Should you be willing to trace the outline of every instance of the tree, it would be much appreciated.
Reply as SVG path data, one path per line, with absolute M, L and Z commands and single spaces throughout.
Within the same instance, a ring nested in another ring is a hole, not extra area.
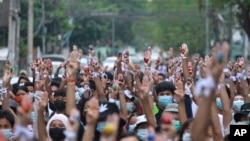
M 237 23 L 244 29 L 248 37 L 249 40 L 250 38 L 250 0 L 230 0 L 232 1 L 224 0 L 219 0 L 221 1 L 216 0 L 212 0 L 212 6 L 218 10 L 216 11 L 220 11 L 225 9 L 225 7 L 229 7 L 227 8 L 232 9 L 232 15 L 228 15 L 230 16 L 234 16 L 237 20 Z

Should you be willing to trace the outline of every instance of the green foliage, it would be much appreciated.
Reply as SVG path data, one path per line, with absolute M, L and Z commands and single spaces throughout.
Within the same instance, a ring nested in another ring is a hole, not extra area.
M 68 30 L 73 29 L 73 33 L 70 41 L 71 45 L 76 44 L 80 47 L 85 47 L 91 44 L 95 45 L 98 41 L 99 46 L 111 46 L 112 34 L 112 20 L 115 19 L 115 39 L 116 45 L 122 47 L 126 45 L 134 46 L 138 49 L 144 49 L 148 45 L 152 46 L 157 45 L 166 50 L 170 47 L 173 47 L 177 50 L 180 45 L 184 42 L 188 44 L 191 52 L 201 52 L 204 50 L 205 42 L 205 15 L 204 11 L 199 11 L 197 0 L 154 0 L 150 2 L 146 0 L 76 0 L 68 2 L 67 0 L 45 0 L 46 20 L 46 25 L 47 29 L 46 40 L 57 42 L 57 34 L 65 34 Z M 22 39 L 26 44 L 27 30 L 27 22 L 28 0 L 22 0 L 22 9 L 21 13 L 22 17 L 21 26 L 21 35 Z M 35 31 L 39 26 L 41 18 L 41 5 L 42 0 L 35 0 L 35 5 L 34 9 L 35 13 L 34 26 Z M 42 29 L 40 29 L 38 35 L 33 39 L 36 46 L 41 46 Z M 71 26 L 68 21 L 69 18 L 73 18 L 74 23 Z

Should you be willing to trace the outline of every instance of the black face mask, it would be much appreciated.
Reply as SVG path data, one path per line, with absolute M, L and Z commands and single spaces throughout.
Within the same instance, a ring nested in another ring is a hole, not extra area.
M 54 105 L 57 111 L 64 111 L 65 109 L 65 107 L 66 103 L 64 101 L 60 100 L 56 100 L 55 102 L 54 100 Z
M 57 128 L 50 128 L 49 130 L 49 134 L 52 140 L 55 141 L 60 141 L 65 139 L 65 135 L 64 135 L 63 131 L 67 129 L 63 128 L 59 128 L 55 127 Z

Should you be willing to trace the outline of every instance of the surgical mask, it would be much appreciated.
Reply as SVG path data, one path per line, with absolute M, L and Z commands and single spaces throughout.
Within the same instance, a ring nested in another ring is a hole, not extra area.
M 132 125 L 129 125 L 129 131 L 128 129 L 129 132 L 133 132 L 136 126 L 136 124 Z
M 244 103 L 244 101 L 242 100 L 237 100 L 233 102 L 233 106 L 234 110 L 239 111 L 240 111 L 241 107 Z
M 120 110 L 120 101 L 117 101 L 115 102 L 119 110 Z
M 103 130 L 106 124 L 106 122 L 98 122 L 97 125 L 96 130 L 101 133 Z
M 182 141 L 192 141 L 191 136 L 191 134 L 189 133 L 184 133 L 182 137 Z
M 52 140 L 55 141 L 59 141 L 65 139 L 65 136 L 63 132 L 65 131 L 63 130 L 67 130 L 65 128 L 61 128 L 55 127 L 57 128 L 50 128 L 49 130 L 49 134 Z
M 223 109 L 221 100 L 218 96 L 216 99 L 216 105 L 219 110 L 222 110 Z
M 132 102 L 128 102 L 127 104 L 126 102 L 126 108 L 128 112 L 132 112 L 133 110 L 133 103 Z
M 30 117 L 30 118 L 34 124 L 36 117 L 36 115 L 34 111 L 32 111 Z
M 180 129 L 180 121 L 178 120 L 174 120 L 172 121 L 176 131 L 178 132 Z
M 81 87 L 77 89 L 78 93 L 78 94 L 82 99 L 82 96 L 84 92 L 85 89 L 82 87 Z
M 145 141 L 147 137 L 147 129 L 138 129 L 137 134 L 137 135 L 141 140 Z
M 169 96 L 163 95 L 165 96 L 158 96 L 158 100 L 161 106 L 164 108 L 170 103 L 172 103 L 173 98 L 171 97 L 173 96 Z
M 61 100 L 56 100 L 55 102 L 54 100 L 54 105 L 56 109 L 56 110 L 60 111 L 64 111 L 65 109 L 66 102 L 65 102 Z
M 11 129 L 4 129 L 0 130 L 9 141 L 13 136 L 13 134 L 11 130 Z

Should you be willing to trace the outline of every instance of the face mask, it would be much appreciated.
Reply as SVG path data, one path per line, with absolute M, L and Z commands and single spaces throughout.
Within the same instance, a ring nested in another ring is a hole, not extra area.
M 103 130 L 106 124 L 106 122 L 98 122 L 96 129 L 97 131 L 101 133 Z
M 233 102 L 233 106 L 234 110 L 239 111 L 240 111 L 241 107 L 244 103 L 244 101 L 242 100 L 238 100 Z
M 136 126 L 135 124 L 133 125 L 129 125 L 129 132 L 133 132 Z
M 120 101 L 117 101 L 115 102 L 119 110 L 120 110 Z
M 128 102 L 127 104 L 126 102 L 126 107 L 127 111 L 132 112 L 133 110 L 133 103 L 132 102 Z
M 64 111 L 65 109 L 65 104 L 67 103 L 61 100 L 56 100 L 55 102 L 54 100 L 54 105 L 56 109 L 56 110 L 60 111 Z
M 173 124 L 175 128 L 176 131 L 178 132 L 180 129 L 180 121 L 178 120 L 173 120 Z
M 53 141 L 57 141 L 64 140 L 65 136 L 63 132 L 63 131 L 67 129 L 63 128 L 60 128 L 56 127 L 57 128 L 50 128 L 49 130 L 49 134 L 51 138 Z
M 182 139 L 182 141 L 192 141 L 191 136 L 191 134 L 189 133 L 184 133 Z
M 11 129 L 4 129 L 0 130 L 8 140 L 12 138 L 13 137 L 13 133 L 12 133 Z
M 147 129 L 138 129 L 137 134 L 137 135 L 140 139 L 144 141 L 145 139 L 146 141 L 147 133 Z
M 34 111 L 32 111 L 30 117 L 30 118 L 34 124 L 36 117 L 36 116 Z
M 78 94 L 82 99 L 82 96 L 84 92 L 84 88 L 80 87 L 79 89 L 78 87 Z
M 172 103 L 172 99 L 173 101 L 172 96 L 158 96 L 158 100 L 161 106 L 165 107 L 164 108 L 170 103 Z
M 246 125 L 250 125 L 250 121 L 244 121 L 242 122 Z
M 22 100 L 22 96 L 17 96 L 16 95 L 15 100 L 18 104 L 20 104 Z
M 223 109 L 221 100 L 218 96 L 216 99 L 216 105 L 219 110 L 222 110 Z

